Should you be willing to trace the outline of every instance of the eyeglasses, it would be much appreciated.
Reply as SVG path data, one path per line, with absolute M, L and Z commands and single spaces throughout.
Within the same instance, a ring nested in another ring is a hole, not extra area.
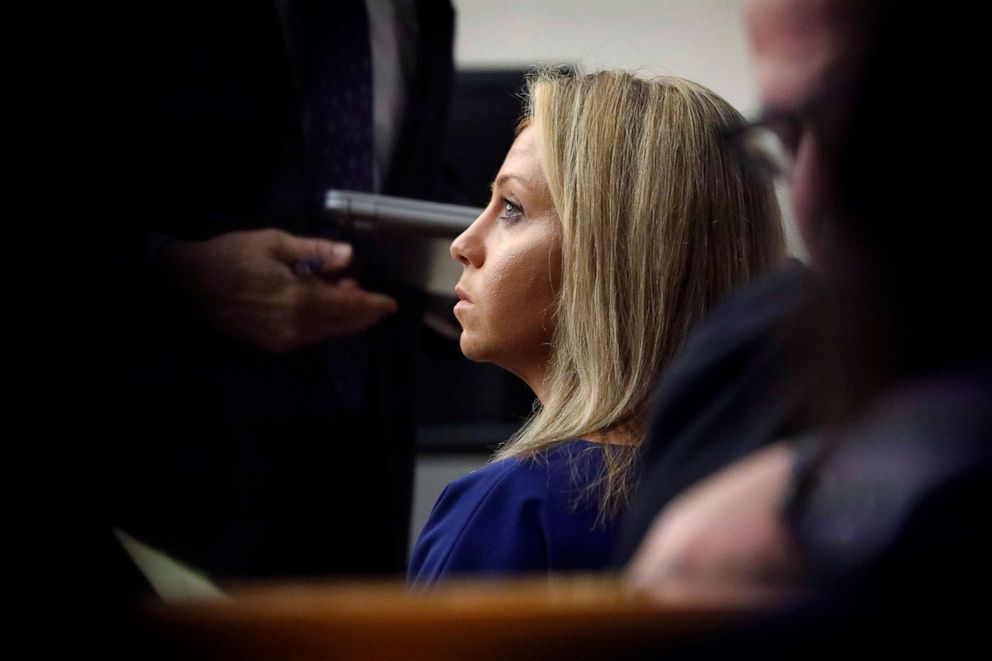
M 754 168 L 763 175 L 773 179 L 787 181 L 791 178 L 798 149 L 808 120 L 804 117 L 805 113 L 785 110 L 774 109 L 763 112 L 755 119 L 724 130 L 723 139 L 737 150 L 743 161 L 750 167 Z
M 828 84 L 823 84 L 818 93 L 797 109 L 772 108 L 762 111 L 757 118 L 726 129 L 723 134 L 724 140 L 735 148 L 747 165 L 754 168 L 762 174 L 776 180 L 789 181 L 792 176 L 796 158 L 803 136 L 810 132 L 828 136 L 835 136 L 842 132 L 846 108 L 850 106 L 855 88 L 849 81 L 841 77 L 833 76 Z

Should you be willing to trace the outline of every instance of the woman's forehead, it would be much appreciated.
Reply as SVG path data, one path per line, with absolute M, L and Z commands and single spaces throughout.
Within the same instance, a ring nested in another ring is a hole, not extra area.
M 496 180 L 497 187 L 506 181 L 516 179 L 530 185 L 546 186 L 546 182 L 541 165 L 538 147 L 536 128 L 529 126 L 518 135 L 510 149 L 498 174 Z

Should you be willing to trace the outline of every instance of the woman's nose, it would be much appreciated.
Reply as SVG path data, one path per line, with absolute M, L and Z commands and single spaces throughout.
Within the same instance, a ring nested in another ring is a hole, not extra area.
M 477 268 L 481 266 L 484 260 L 484 254 L 483 243 L 479 234 L 479 226 L 482 216 L 480 215 L 468 228 L 453 241 L 450 247 L 450 255 L 464 266 L 473 266 Z

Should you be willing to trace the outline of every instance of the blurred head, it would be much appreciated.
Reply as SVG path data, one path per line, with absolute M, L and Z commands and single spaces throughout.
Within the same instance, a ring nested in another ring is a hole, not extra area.
M 825 250 L 844 201 L 838 189 L 840 162 L 848 132 L 860 63 L 866 47 L 867 13 L 862 0 L 750 0 L 746 10 L 746 20 L 767 126 L 777 136 L 790 164 L 787 175 L 800 231 L 815 267 L 822 266 Z
M 640 441 L 647 399 L 657 378 L 705 312 L 738 285 L 781 263 L 784 250 L 779 214 L 770 182 L 742 164 L 721 138 L 724 131 L 742 119 L 721 97 L 697 84 L 669 76 L 646 81 L 619 71 L 577 76 L 546 72 L 531 77 L 524 127 L 498 177 L 490 205 L 474 225 L 453 244 L 452 252 L 465 266 L 463 278 L 471 304 L 461 304 L 462 347 L 470 357 L 493 360 L 519 373 L 541 374 L 536 388 L 542 407 L 516 437 L 502 449 L 501 456 L 534 454 L 554 442 L 576 437 L 621 439 L 634 445 Z M 623 497 L 625 466 L 610 465 L 606 499 Z M 524 354 L 542 362 L 524 370 L 509 362 Z M 519 352 L 505 342 L 524 338 L 527 348 Z M 482 301 L 491 302 L 506 299 L 483 314 Z
M 951 9 L 916 0 L 748 0 L 746 17 L 761 93 L 767 109 L 794 119 L 774 126 L 795 158 L 790 180 L 798 220 L 811 257 L 828 291 L 816 330 L 832 347 L 821 352 L 838 373 L 833 394 L 854 412 L 891 381 L 988 354 L 989 323 L 975 313 L 974 301 L 984 297 L 985 242 L 976 240 L 972 194 L 984 189 L 981 168 L 960 167 L 974 149 L 972 115 L 968 100 L 948 100 L 942 89 L 966 88 L 973 78 L 981 21 L 975 10 Z

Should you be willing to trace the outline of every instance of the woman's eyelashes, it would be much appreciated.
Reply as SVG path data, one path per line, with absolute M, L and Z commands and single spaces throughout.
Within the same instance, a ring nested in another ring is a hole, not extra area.
M 508 199 L 505 197 L 501 197 L 501 214 L 498 219 L 512 224 L 523 217 L 523 210 L 521 206 Z

